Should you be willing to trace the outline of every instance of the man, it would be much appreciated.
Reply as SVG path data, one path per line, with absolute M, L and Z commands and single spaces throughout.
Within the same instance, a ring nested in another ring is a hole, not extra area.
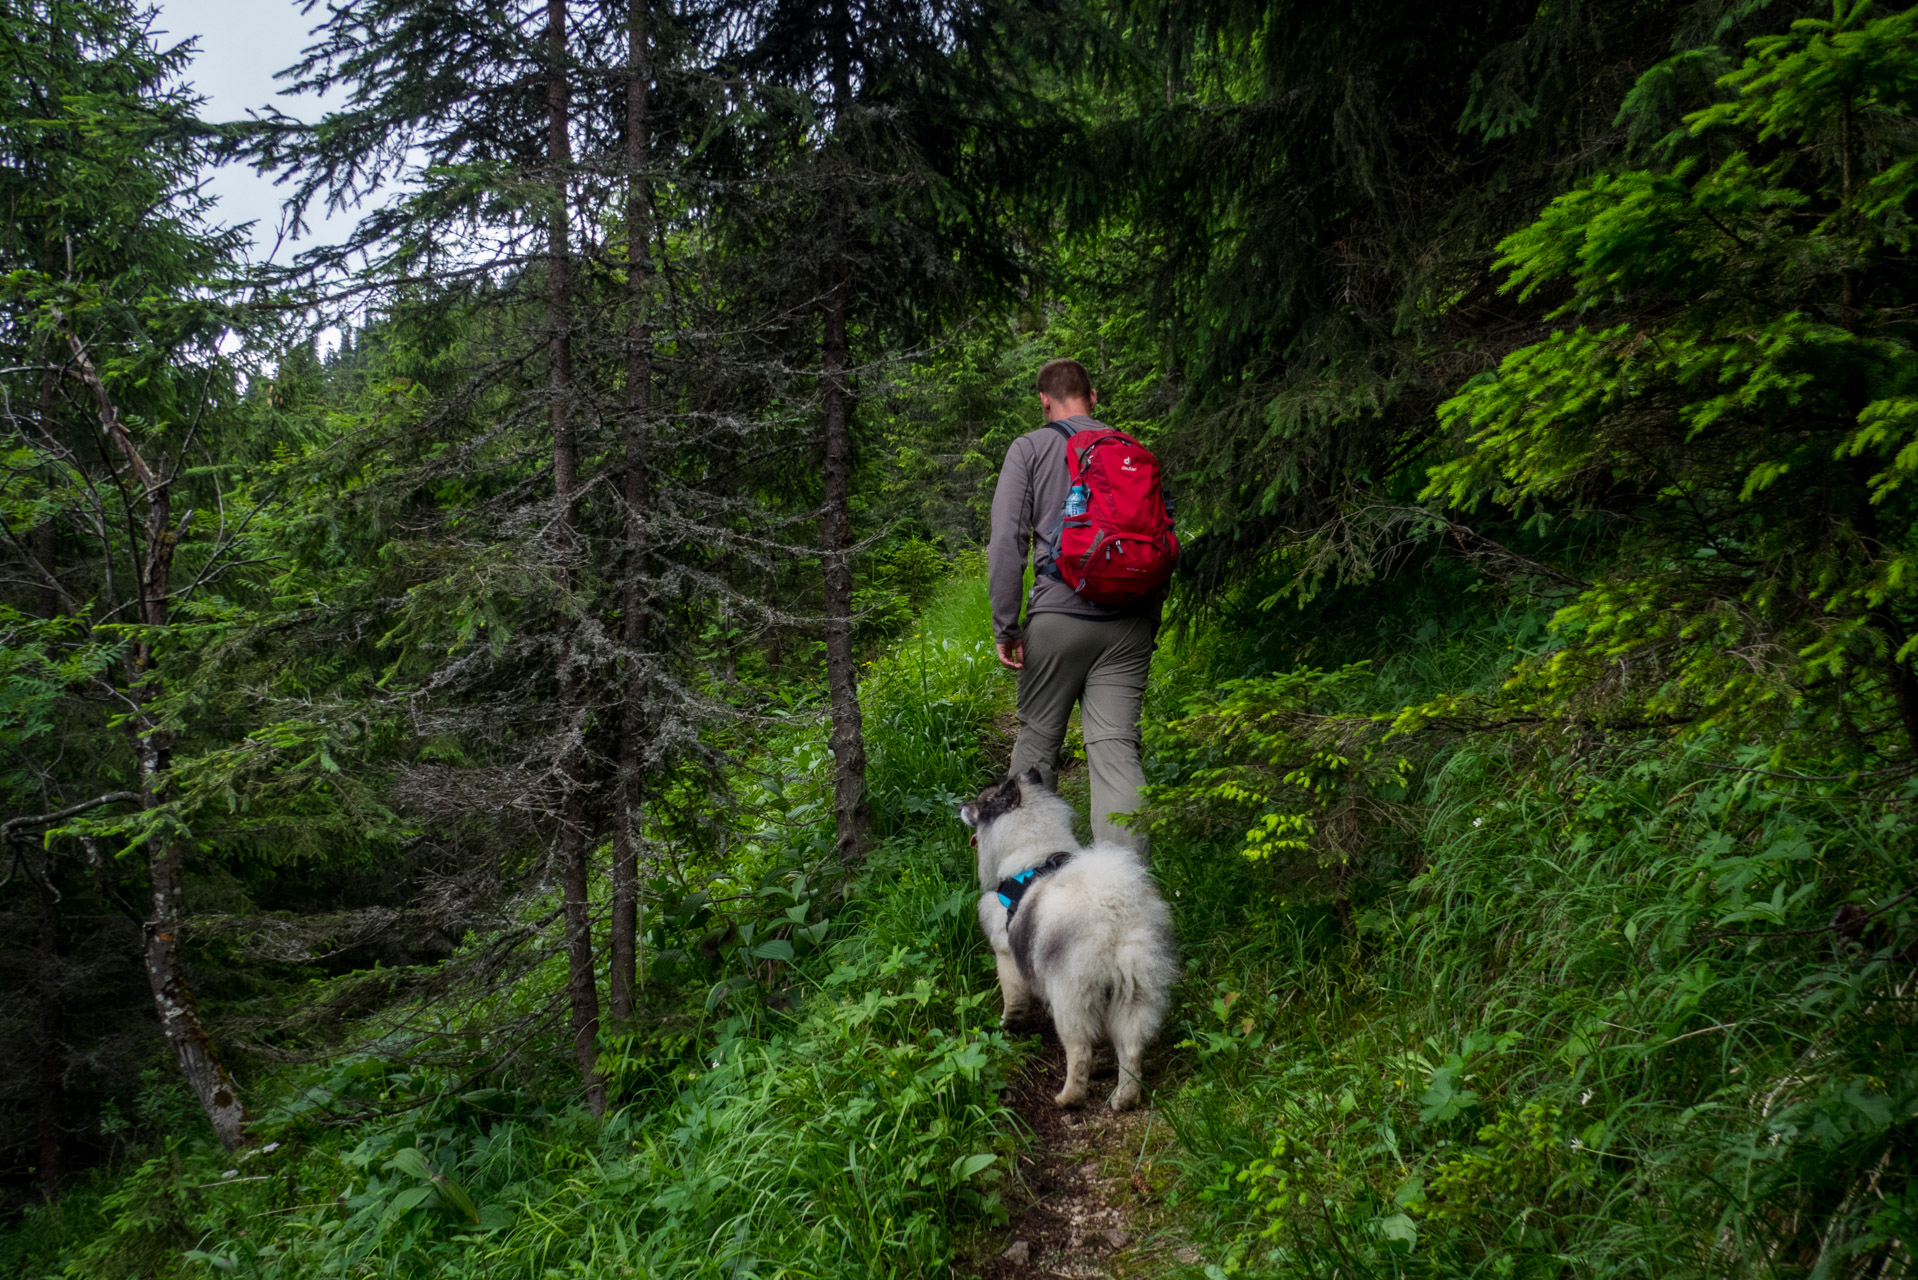
M 1036 767 L 1049 786 L 1056 786 L 1057 760 L 1073 705 L 1079 703 L 1091 784 L 1091 821 L 1094 838 L 1125 843 L 1145 854 L 1146 838 L 1112 822 L 1111 815 L 1136 812 L 1142 783 L 1139 721 L 1164 591 L 1134 609 L 1107 608 L 1084 599 L 1053 573 L 1048 543 L 1060 522 L 1069 486 L 1065 435 L 1047 424 L 1016 439 L 1010 447 L 994 494 L 988 548 L 989 592 L 999 661 L 1019 673 L 1018 734 L 1009 771 L 1014 775 Z M 1070 432 L 1109 429 L 1090 417 L 1098 399 L 1084 367 L 1071 359 L 1056 359 L 1041 367 L 1036 385 L 1045 424 L 1062 423 Z M 1021 624 L 1021 594 L 1027 562 L 1036 547 L 1033 584 Z

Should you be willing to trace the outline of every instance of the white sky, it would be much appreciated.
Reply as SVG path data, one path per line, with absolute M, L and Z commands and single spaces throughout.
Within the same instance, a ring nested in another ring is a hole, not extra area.
M 293 64 L 311 39 L 308 32 L 326 14 L 323 4 L 311 15 L 303 15 L 294 0 L 154 0 L 160 15 L 155 25 L 162 48 L 198 36 L 198 52 L 190 73 L 196 89 L 209 99 L 202 109 L 205 118 L 218 121 L 245 118 L 247 111 L 273 104 L 288 115 L 315 120 L 322 109 L 315 99 L 279 95 L 275 73 Z M 252 221 L 256 258 L 274 251 L 284 190 L 245 166 L 228 165 L 212 174 L 209 187 L 219 200 L 218 220 L 229 224 Z M 323 209 L 311 212 L 308 239 L 278 248 L 276 260 L 287 261 L 296 251 L 343 236 L 351 218 L 322 219 Z

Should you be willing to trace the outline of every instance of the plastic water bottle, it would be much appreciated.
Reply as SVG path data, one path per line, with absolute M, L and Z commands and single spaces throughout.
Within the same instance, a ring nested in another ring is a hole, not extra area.
M 1084 515 L 1087 510 L 1089 501 L 1087 489 L 1083 483 L 1073 484 L 1069 491 L 1064 508 L 1064 515 L 1068 519 Z

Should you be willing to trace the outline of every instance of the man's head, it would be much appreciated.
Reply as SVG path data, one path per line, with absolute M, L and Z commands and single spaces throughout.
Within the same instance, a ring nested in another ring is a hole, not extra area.
M 1076 415 L 1089 415 L 1098 400 L 1084 366 L 1075 360 L 1062 358 L 1049 361 L 1040 368 L 1036 384 L 1042 410 L 1047 421 L 1057 421 Z

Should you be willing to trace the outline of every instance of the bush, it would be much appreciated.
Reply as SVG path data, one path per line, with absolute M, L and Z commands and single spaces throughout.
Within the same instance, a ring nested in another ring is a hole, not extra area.
M 1751 767 L 1766 751 L 1707 738 L 1682 749 L 1650 743 L 1579 759 L 1523 738 L 1456 747 L 1430 763 L 1424 786 L 1424 870 L 1383 890 L 1357 914 L 1357 938 L 1343 941 L 1319 909 L 1267 895 L 1232 925 L 1230 949 L 1190 936 L 1226 923 L 1185 913 L 1187 942 L 1213 1006 L 1187 1029 L 1195 1065 L 1165 1104 L 1185 1149 L 1185 1192 L 1207 1206 L 1197 1226 L 1220 1252 L 1226 1273 L 1454 1276 L 1869 1274 L 1902 1258 L 1918 1097 L 1913 1036 L 1898 993 L 1918 944 L 1918 915 L 1910 911 L 1911 787 L 1883 793 Z M 1182 863 L 1171 877 L 1196 897 L 1224 876 Z

